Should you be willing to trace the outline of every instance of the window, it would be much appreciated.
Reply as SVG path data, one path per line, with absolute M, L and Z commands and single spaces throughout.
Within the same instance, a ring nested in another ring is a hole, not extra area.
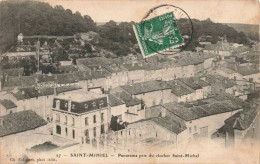
M 75 130 L 72 130 L 72 138 L 75 139 Z
M 93 136 L 96 137 L 96 127 L 94 127 L 93 132 Z
M 68 134 L 68 130 L 69 129 L 65 128 L 66 137 Z
M 197 132 L 197 126 L 194 126 L 194 131 Z
M 85 136 L 88 137 L 89 137 L 89 133 L 88 129 L 86 130 L 85 131 Z
M 92 106 L 95 107 L 96 107 L 96 102 L 92 102 Z
M 67 116 L 65 116 L 65 119 L 64 124 L 67 124 Z
M 60 122 L 60 115 L 58 114 L 56 114 L 56 122 Z
M 96 115 L 94 115 L 93 118 L 93 123 L 96 123 Z
M 88 125 L 88 117 L 86 117 L 85 120 L 85 125 Z
M 101 120 L 103 123 L 104 119 L 104 113 L 101 113 Z
M 118 116 L 118 122 L 122 122 L 122 115 L 118 115 L 117 118 Z
M 75 109 L 75 104 L 72 104 L 72 109 Z
M 68 107 L 68 103 L 65 103 L 64 107 L 67 108 Z
M 61 127 L 58 125 L 56 125 L 56 132 L 57 134 L 61 134 Z
M 191 126 L 189 129 L 189 132 L 191 135 L 192 131 Z
M 101 125 L 101 134 L 105 133 L 105 130 L 104 125 Z
M 76 119 L 72 118 L 72 126 L 75 126 L 75 120 Z
M 87 109 L 88 109 L 88 104 L 84 104 L 84 108 Z

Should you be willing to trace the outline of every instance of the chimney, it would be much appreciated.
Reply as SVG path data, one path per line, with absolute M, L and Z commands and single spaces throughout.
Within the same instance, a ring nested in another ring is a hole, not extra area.
M 68 112 L 71 112 L 71 101 L 72 103 L 71 97 L 69 97 L 68 102 Z
M 4 125 L 4 119 L 2 118 L 0 118 L 0 127 L 3 127 Z
M 166 116 L 166 110 L 163 106 L 161 109 L 161 117 L 165 118 Z
M 57 90 L 57 86 L 55 82 L 54 87 L 54 96 L 57 96 L 58 95 Z
M 177 85 L 177 90 L 180 90 L 181 88 L 181 86 L 179 85 Z
M 9 81 L 8 80 L 8 74 L 6 74 L 5 78 L 5 82 Z
M 240 113 L 240 117 L 242 121 L 243 119 L 244 121 L 245 117 L 244 113 Z

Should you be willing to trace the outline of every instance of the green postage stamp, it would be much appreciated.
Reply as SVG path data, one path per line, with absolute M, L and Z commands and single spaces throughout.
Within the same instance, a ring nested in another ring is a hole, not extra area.
M 161 53 L 170 49 L 171 48 L 175 48 L 180 46 L 184 44 L 183 39 L 180 32 L 175 18 L 173 12 L 170 12 L 153 18 L 148 20 L 142 21 L 139 23 L 137 23 L 133 26 L 136 37 L 142 54 L 144 58 L 152 56 L 158 53 Z

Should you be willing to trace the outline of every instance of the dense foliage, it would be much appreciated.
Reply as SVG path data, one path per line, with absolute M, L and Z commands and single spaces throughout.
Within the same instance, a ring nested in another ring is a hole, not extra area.
M 18 34 L 22 33 L 25 35 L 73 35 L 80 32 L 94 31 L 100 34 L 100 39 L 98 43 L 91 43 L 98 47 L 108 50 L 119 56 L 123 56 L 131 53 L 135 53 L 134 46 L 137 43 L 132 26 L 135 22 L 128 22 L 117 23 L 113 21 L 110 21 L 101 26 L 97 26 L 91 18 L 87 15 L 83 16 L 78 12 L 74 13 L 69 9 L 65 9 L 61 6 L 52 7 L 48 3 L 31 1 L 2 1 L 0 4 L 0 50 L 4 51 L 8 50 L 10 46 L 14 44 Z M 212 43 L 216 43 L 219 37 L 227 36 L 227 40 L 230 42 L 240 43 L 248 45 L 249 42 L 246 36 L 243 32 L 238 32 L 231 27 L 219 23 L 215 23 L 209 20 L 211 19 L 201 21 L 194 19 L 192 20 L 193 26 L 193 36 L 192 41 L 186 50 L 194 50 L 198 45 L 198 38 L 201 36 L 212 36 Z M 179 29 L 183 33 L 191 28 L 185 24 L 189 21 L 178 20 Z M 89 49 L 88 45 L 85 49 Z
M 96 26 L 93 20 L 87 15 L 83 16 L 78 12 L 74 13 L 69 9 L 64 10 L 62 6 L 55 6 L 54 8 L 47 3 L 31 1 L 4 1 L 0 3 L 0 37 L 0 41 L 1 49 L 5 50 L 10 47 L 10 45 L 14 43 L 17 36 L 20 32 L 27 36 L 34 35 L 69 35 L 73 35 L 78 32 L 96 31 Z

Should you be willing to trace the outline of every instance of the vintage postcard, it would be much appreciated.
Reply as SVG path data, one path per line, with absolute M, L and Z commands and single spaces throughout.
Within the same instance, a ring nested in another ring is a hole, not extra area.
M 132 163 L 181 163 L 260 164 L 260 76 L 259 61 L 260 49 L 259 37 L 260 13 L 260 2 L 256 0 L 104 0 L 97 1 L 90 0 L 0 0 L 0 164 L 39 164 Z

